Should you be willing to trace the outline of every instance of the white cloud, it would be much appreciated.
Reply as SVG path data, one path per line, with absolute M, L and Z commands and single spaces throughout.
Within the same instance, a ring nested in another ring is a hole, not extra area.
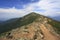
M 58 10 L 60 13 L 59 9 L 52 9 L 55 8 L 60 8 L 60 0 L 42 0 L 36 5 L 39 6 L 41 9 L 46 10 L 44 13 L 41 13 L 48 16 L 48 15 L 53 16 L 57 14 L 58 14 Z M 54 3 L 51 3 L 52 2 Z
M 58 9 L 57 10 L 53 8 L 60 8 L 60 0 L 41 0 L 39 2 L 36 2 L 36 3 L 30 3 L 31 4 L 23 5 L 24 6 L 24 9 L 17 9 L 15 7 L 9 8 L 8 9 L 0 8 L 0 14 L 2 14 L 3 16 L 1 16 L 0 18 L 4 16 L 2 13 L 9 14 L 7 15 L 7 18 L 9 15 L 10 17 L 19 17 L 19 16 L 22 16 L 34 11 L 41 14 L 40 14 L 47 15 L 47 16 L 53 16 L 57 14 L 60 14 L 60 11 L 58 11 Z M 36 11 L 36 10 L 40 10 L 40 11 Z M 41 11 L 42 9 L 44 12 Z M 33 0 L 32 1 L 33 1 Z M 59 10 L 60 10 L 60 9 Z M 44 10 L 45 10 L 45 11 Z M 11 14 L 11 15 L 10 14 Z M 13 15 L 12 14 L 13 14 Z M 12 15 L 12 16 L 11 15 Z
M 4 19 L 2 20 L 4 20 L 17 17 L 21 17 L 31 12 L 33 11 L 31 10 L 33 10 L 31 6 L 27 7 L 23 6 L 26 8 L 22 9 L 17 9 L 14 7 L 8 9 L 0 8 L 0 20 Z

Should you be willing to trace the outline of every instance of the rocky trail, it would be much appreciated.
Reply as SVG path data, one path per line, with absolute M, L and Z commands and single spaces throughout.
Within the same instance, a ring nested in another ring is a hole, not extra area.
M 54 35 L 50 32 L 49 31 L 42 23 L 40 28 L 42 32 L 44 35 L 44 40 L 60 40 L 56 35 Z
M 49 30 L 44 24 L 33 23 L 26 26 L 23 26 L 20 28 L 15 29 L 10 32 L 6 33 L 8 34 L 2 38 L 0 38 L 0 40 L 60 40 L 58 36 L 52 34 Z

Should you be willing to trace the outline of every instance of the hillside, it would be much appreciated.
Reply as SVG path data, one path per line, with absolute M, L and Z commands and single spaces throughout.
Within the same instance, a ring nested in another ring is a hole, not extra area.
M 39 14 L 33 12 L 23 17 L 16 19 L 12 20 L 14 21 L 10 20 L 10 22 L 8 19 L 7 23 L 4 24 L 0 26 L 0 37 L 1 35 L 0 39 L 3 40 L 53 40 L 51 39 L 55 40 L 59 40 L 60 36 L 60 22 L 56 21 L 52 19 Z

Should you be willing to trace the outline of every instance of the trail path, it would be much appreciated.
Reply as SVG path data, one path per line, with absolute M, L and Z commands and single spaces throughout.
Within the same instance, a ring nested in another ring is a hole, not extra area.
M 44 40 L 60 40 L 57 36 L 54 35 L 50 32 L 49 31 L 42 23 L 40 27 L 41 30 L 44 35 Z

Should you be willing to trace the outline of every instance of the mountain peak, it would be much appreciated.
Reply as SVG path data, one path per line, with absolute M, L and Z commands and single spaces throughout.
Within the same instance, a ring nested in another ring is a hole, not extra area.
M 33 12 L 32 12 L 27 15 L 25 16 L 36 16 L 40 15 L 40 14 Z
M 42 39 L 45 40 L 46 37 L 46 40 L 51 40 L 52 38 L 51 37 L 53 37 L 54 40 L 57 40 L 58 37 L 56 38 L 56 36 L 53 35 L 59 35 L 60 34 L 60 23 L 55 21 L 49 18 L 34 12 L 28 14 L 29 14 L 21 18 L 18 18 L 17 20 L 15 19 L 15 21 L 14 20 L 13 21 L 12 20 L 7 22 L 9 22 L 3 25 L 3 26 L 0 26 L 0 35 L 4 36 L 2 37 L 2 39 L 6 40 L 6 39 L 8 40 L 11 39 L 11 40 L 16 40 L 17 39 L 17 40 L 31 40 L 32 39 L 32 40 L 35 40 L 36 39 L 36 40 L 42 40 Z M 1 34 L 2 32 L 3 34 Z M 52 35 L 52 34 L 54 34 Z M 3 37 L 5 37 L 3 38 Z M 59 34 L 58 34 L 59 33 Z M 48 38 L 47 38 L 48 37 Z M 14 38 L 15 38 L 15 39 Z M 56 38 L 56 39 L 55 38 Z
M 38 14 L 34 12 L 32 12 L 29 14 L 36 15 Z

